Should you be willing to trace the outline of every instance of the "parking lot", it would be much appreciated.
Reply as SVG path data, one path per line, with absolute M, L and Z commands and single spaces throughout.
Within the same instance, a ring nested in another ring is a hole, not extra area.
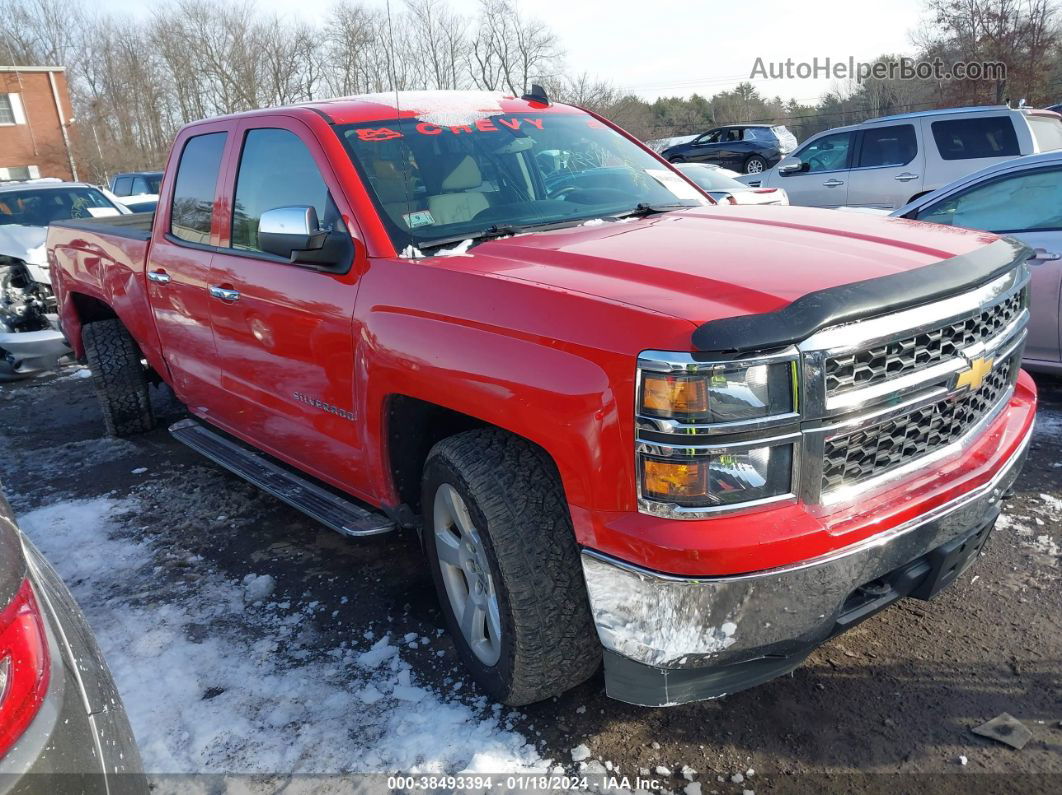
M 90 380 L 76 365 L 55 374 L 0 388 L 0 445 L 3 485 L 25 529 L 69 582 L 96 632 L 124 697 L 149 772 L 181 773 L 317 774 L 350 771 L 510 772 L 557 765 L 578 773 L 571 750 L 586 745 L 585 771 L 648 776 L 673 792 L 699 781 L 703 792 L 782 791 L 795 786 L 842 790 L 856 786 L 895 791 L 889 773 L 948 774 L 904 779 L 902 790 L 967 789 L 969 774 L 995 774 L 975 785 L 1026 792 L 1056 791 L 1062 772 L 1062 383 L 1039 378 L 1042 404 L 1029 461 L 982 560 L 934 603 L 905 601 L 822 648 L 790 677 L 717 701 L 656 710 L 633 707 L 605 698 L 600 677 L 555 700 L 516 710 L 491 706 L 465 676 L 443 627 L 417 542 L 410 534 L 351 541 L 326 530 L 175 443 L 164 429 L 182 410 L 160 390 L 152 390 L 162 426 L 148 435 L 120 441 L 105 438 Z M 1022 720 L 1034 736 L 1021 752 L 974 735 L 970 729 L 1004 711 Z

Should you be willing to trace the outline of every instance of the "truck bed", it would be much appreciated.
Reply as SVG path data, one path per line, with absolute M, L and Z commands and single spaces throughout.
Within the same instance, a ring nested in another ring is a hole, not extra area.
M 53 221 L 49 226 L 88 231 L 146 242 L 150 238 L 154 216 L 154 212 L 145 212 L 96 218 L 80 219 L 70 219 L 59 221 Z

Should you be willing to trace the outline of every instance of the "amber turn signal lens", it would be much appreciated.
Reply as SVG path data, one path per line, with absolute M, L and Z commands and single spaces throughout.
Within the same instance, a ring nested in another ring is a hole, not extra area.
M 667 417 L 678 416 L 705 416 L 708 411 L 708 393 L 707 384 L 704 378 L 693 378 L 644 374 L 642 386 L 642 408 L 658 415 Z
M 643 492 L 645 496 L 666 499 L 678 502 L 694 499 L 704 499 L 708 494 L 708 459 L 701 461 L 684 460 L 680 461 L 673 461 L 643 458 Z

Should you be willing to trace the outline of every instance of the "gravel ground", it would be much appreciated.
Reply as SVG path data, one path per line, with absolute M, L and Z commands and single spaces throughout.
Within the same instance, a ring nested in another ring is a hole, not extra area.
M 464 675 L 443 627 L 419 548 L 407 534 L 354 541 L 335 535 L 177 444 L 164 429 L 182 410 L 160 390 L 154 395 L 163 420 L 159 430 L 131 440 L 106 440 L 89 380 L 74 366 L 54 375 L 0 387 L 0 477 L 16 512 L 31 515 L 67 501 L 104 497 L 125 508 L 121 524 L 152 552 L 154 588 L 117 599 L 122 584 L 112 579 L 96 605 L 92 571 L 76 574 L 75 591 L 96 628 L 111 621 L 116 604 L 161 611 L 169 601 L 194 600 L 202 573 L 236 584 L 270 575 L 269 611 L 274 621 L 254 625 L 255 644 L 286 626 L 270 647 L 285 646 L 284 666 L 300 666 L 317 657 L 369 650 L 381 636 L 421 640 L 403 644 L 401 658 L 421 685 L 507 737 L 527 744 L 523 751 L 573 770 L 572 749 L 585 744 L 590 765 L 607 763 L 632 778 L 644 770 L 666 790 L 682 792 L 693 778 L 704 793 L 799 791 L 1062 791 L 1062 381 L 1040 377 L 1041 409 L 1028 463 L 982 558 L 957 584 L 930 603 L 906 600 L 822 647 L 791 676 L 722 700 L 659 710 L 637 708 L 606 699 L 600 676 L 558 699 L 518 710 L 491 709 Z M 251 736 L 238 755 L 184 755 L 182 773 L 200 769 L 268 773 Z M 1005 711 L 1020 719 L 1034 734 L 1021 752 L 972 734 L 970 729 Z M 331 740 L 341 744 L 358 734 L 358 711 L 332 713 Z M 104 645 L 120 684 L 134 676 L 136 659 Z M 186 622 L 177 641 L 199 643 L 213 628 Z M 152 736 L 147 761 L 173 758 L 174 750 L 154 747 L 168 740 Z M 478 749 L 469 748 L 445 760 L 454 771 Z M 374 758 L 372 770 L 384 770 L 406 757 Z M 314 773 L 314 756 L 302 755 L 301 773 Z M 132 716 L 141 743 L 151 731 Z M 364 681 L 352 675 L 349 687 L 365 688 Z M 210 690 L 188 698 L 213 699 Z M 312 732 L 306 742 L 324 741 Z

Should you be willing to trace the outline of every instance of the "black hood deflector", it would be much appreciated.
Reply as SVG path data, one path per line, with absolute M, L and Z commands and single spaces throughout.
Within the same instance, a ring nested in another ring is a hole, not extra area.
M 823 328 L 893 312 L 944 299 L 987 283 L 1011 270 L 1032 255 L 1031 249 L 1012 238 L 1003 238 L 976 250 L 909 271 L 833 287 L 808 293 L 782 309 L 773 312 L 712 320 L 698 327 L 692 335 L 693 346 L 698 352 L 727 354 L 769 350 L 797 343 Z

